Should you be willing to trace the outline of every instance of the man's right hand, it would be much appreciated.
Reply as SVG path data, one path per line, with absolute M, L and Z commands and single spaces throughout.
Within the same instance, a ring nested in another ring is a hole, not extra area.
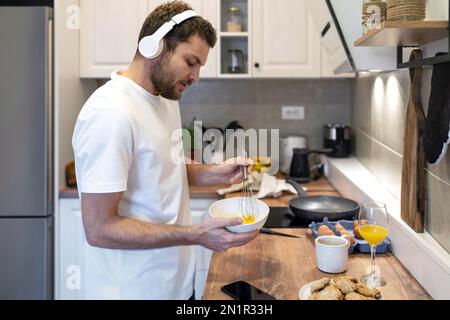
M 202 224 L 195 226 L 197 232 L 194 241 L 198 244 L 215 251 L 223 252 L 232 247 L 242 246 L 255 238 L 258 233 L 257 231 L 246 233 L 233 233 L 225 229 L 226 226 L 240 225 L 242 222 L 241 218 L 235 217 L 237 218 L 217 218 L 205 220 Z

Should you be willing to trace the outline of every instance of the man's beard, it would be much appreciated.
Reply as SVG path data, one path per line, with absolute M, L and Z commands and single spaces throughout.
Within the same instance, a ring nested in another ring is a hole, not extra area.
M 172 70 L 168 66 L 168 60 L 166 55 L 164 55 L 151 67 L 150 72 L 150 79 L 152 83 L 155 87 L 160 95 L 166 99 L 175 100 L 181 100 L 181 92 L 178 91 L 176 87 L 177 85 L 176 76 Z

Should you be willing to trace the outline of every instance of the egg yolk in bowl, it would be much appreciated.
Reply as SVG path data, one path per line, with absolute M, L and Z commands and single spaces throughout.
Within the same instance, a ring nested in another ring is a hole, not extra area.
M 255 217 L 252 215 L 247 215 L 249 216 L 244 216 L 242 217 L 243 221 L 242 224 L 248 224 L 252 223 L 256 221 Z

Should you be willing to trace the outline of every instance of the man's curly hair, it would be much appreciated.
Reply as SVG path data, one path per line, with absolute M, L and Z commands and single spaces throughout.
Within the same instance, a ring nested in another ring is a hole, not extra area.
M 203 40 L 212 48 L 215 46 L 217 39 L 216 31 L 209 21 L 199 16 L 197 16 L 184 21 L 178 25 L 177 25 L 164 37 L 165 47 L 168 52 L 173 52 L 179 43 L 186 42 L 192 35 L 197 35 Z M 139 41 L 145 37 L 151 35 L 159 29 L 165 22 L 169 21 L 174 16 L 187 10 L 192 10 L 191 6 L 184 2 L 178 0 L 165 3 L 154 9 L 146 19 L 140 32 Z M 136 54 L 140 55 L 139 50 Z

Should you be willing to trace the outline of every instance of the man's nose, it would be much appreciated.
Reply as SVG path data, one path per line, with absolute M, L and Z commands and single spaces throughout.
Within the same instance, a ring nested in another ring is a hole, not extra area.
M 195 82 L 199 81 L 200 77 L 200 67 L 199 67 L 197 68 L 196 68 L 190 73 L 189 78 L 191 81 Z

